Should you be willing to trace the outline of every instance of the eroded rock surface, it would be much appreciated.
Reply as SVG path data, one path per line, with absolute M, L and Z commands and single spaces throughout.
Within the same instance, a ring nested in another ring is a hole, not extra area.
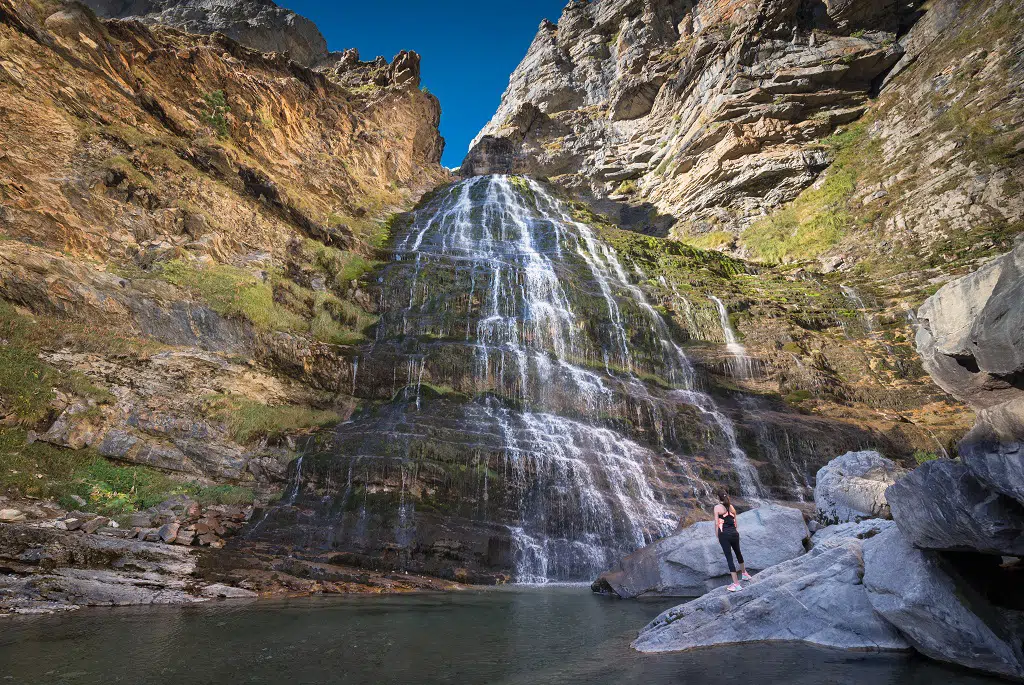
M 814 495 L 818 518 L 822 523 L 829 524 L 852 522 L 873 518 L 889 518 L 890 514 L 884 491 L 907 471 L 874 451 L 848 452 L 836 458 L 819 470 L 816 477 Z

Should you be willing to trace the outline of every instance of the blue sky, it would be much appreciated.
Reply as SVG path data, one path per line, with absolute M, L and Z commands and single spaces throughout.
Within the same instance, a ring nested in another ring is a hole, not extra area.
M 326 38 L 330 49 L 339 50 L 355 47 L 364 61 L 381 54 L 389 60 L 402 49 L 414 50 L 422 55 L 422 83 L 440 99 L 442 108 L 441 133 L 447 140 L 443 161 L 446 166 L 459 166 L 470 141 L 496 111 L 511 73 L 525 54 L 542 19 L 557 20 L 567 0 L 519 0 L 511 4 L 499 2 L 471 2 L 467 0 L 390 0 L 386 2 L 353 1 L 317 2 L 313 0 L 276 0 L 280 4 L 314 21 Z

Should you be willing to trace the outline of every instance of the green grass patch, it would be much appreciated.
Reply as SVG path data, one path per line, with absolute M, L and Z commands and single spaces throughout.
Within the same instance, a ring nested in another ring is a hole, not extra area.
M 200 117 L 203 122 L 214 130 L 219 138 L 227 138 L 229 134 L 229 128 L 227 116 L 230 111 L 230 107 L 223 90 L 218 90 L 205 94 L 203 97 L 205 107 Z
M 212 418 L 224 422 L 228 428 L 234 440 L 243 444 L 251 444 L 262 440 L 277 441 L 287 435 L 302 433 L 315 429 L 332 425 L 341 420 L 335 411 L 315 409 L 307 406 L 291 405 L 268 405 L 232 395 L 215 395 L 207 398 Z
M 28 444 L 26 430 L 3 425 L 0 429 L 0 489 L 22 495 L 56 500 L 67 509 L 84 509 L 107 515 L 124 514 L 154 506 L 175 494 L 187 494 L 203 504 L 244 504 L 253 502 L 254 494 L 251 489 L 232 485 L 209 485 L 180 481 L 161 471 L 145 466 L 119 464 L 104 458 L 91 449 L 71 450 L 40 442 Z M 85 499 L 87 503 L 84 508 L 72 499 L 71 494 Z
M 614 192 L 619 195 L 630 195 L 636 192 L 638 187 L 634 180 L 626 180 L 621 182 Z
M 113 398 L 109 392 L 92 384 L 85 375 L 75 371 L 66 371 L 55 368 L 39 358 L 41 342 L 50 337 L 29 318 L 20 314 L 12 305 L 4 301 L 0 301 L 0 362 L 0 402 L 19 423 L 31 425 L 45 418 L 49 412 L 55 389 L 100 403 L 110 402 Z
M 271 279 L 263 280 L 243 269 L 227 265 L 198 266 L 182 260 L 173 260 L 163 265 L 159 275 L 162 279 L 195 292 L 215 311 L 223 315 L 248 319 L 258 329 L 266 331 L 277 330 L 290 331 L 306 329 L 306 323 L 300 316 L 274 302 Z
M 783 263 L 813 259 L 838 243 L 853 225 L 855 217 L 847 205 L 864 170 L 879 158 L 879 144 L 867 135 L 868 121 L 862 120 L 844 132 L 827 138 L 823 142 L 835 151 L 835 160 L 826 173 L 824 181 L 820 186 L 806 189 L 792 202 L 770 216 L 755 223 L 741 235 L 741 242 L 754 257 L 767 263 Z

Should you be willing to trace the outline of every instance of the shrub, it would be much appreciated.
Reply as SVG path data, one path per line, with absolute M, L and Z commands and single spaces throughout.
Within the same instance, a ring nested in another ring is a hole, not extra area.
M 219 138 L 226 138 L 229 133 L 229 129 L 227 115 L 230 111 L 230 106 L 227 101 L 225 94 L 223 90 L 218 90 L 205 94 L 203 98 L 205 105 L 204 111 L 200 117 L 202 121 L 213 129 Z

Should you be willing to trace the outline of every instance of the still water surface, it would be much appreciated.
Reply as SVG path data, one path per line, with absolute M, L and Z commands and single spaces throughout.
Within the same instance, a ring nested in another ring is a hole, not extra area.
M 714 685 L 729 682 L 755 685 L 831 683 L 850 685 L 990 684 L 994 682 L 903 655 L 869 655 L 833 651 L 794 645 L 753 645 L 702 650 L 685 654 L 640 655 L 627 647 L 639 629 L 671 603 L 613 600 L 593 595 L 586 586 L 514 588 L 431 595 L 338 598 L 322 597 L 275 601 L 225 602 L 187 607 L 87 609 L 64 616 L 0 618 L 0 685 L 108 685 L 119 683 L 138 685 L 344 684 L 461 685 L 663 684 Z

